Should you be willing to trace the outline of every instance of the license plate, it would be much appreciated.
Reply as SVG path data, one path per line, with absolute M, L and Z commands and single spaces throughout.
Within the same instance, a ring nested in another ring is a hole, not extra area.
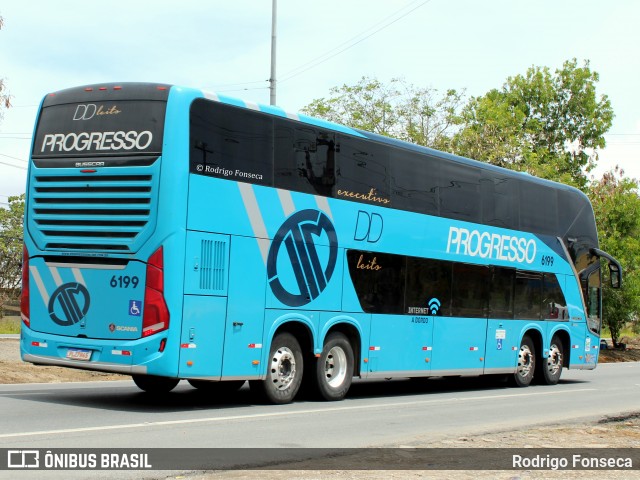
M 86 361 L 90 360 L 91 355 L 91 351 L 89 350 L 73 349 L 68 349 L 66 354 L 66 358 L 76 360 Z

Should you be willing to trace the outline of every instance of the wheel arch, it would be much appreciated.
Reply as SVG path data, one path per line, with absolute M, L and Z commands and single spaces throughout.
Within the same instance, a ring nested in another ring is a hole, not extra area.
M 345 317 L 325 326 L 322 333 L 319 337 L 323 345 L 328 335 L 334 332 L 342 333 L 348 340 L 352 347 L 354 359 L 354 376 L 359 376 L 361 370 L 362 340 L 362 335 L 356 323 L 351 319 Z
M 570 335 L 569 331 L 565 328 L 559 326 L 550 333 L 549 338 L 549 346 L 554 336 L 558 336 L 562 344 L 563 350 L 563 368 L 570 368 L 571 352 L 571 342 Z
M 525 328 L 521 336 L 521 343 L 524 336 L 529 336 L 532 341 L 534 346 L 537 359 L 543 359 L 543 334 L 538 328 L 534 327 L 528 327 L 530 328 Z
M 309 321 L 300 317 L 291 317 L 277 323 L 272 329 L 268 338 L 268 345 L 265 346 L 265 352 L 269 352 L 274 338 L 281 333 L 289 333 L 296 338 L 304 355 L 306 355 L 313 352 L 314 346 L 313 326 Z

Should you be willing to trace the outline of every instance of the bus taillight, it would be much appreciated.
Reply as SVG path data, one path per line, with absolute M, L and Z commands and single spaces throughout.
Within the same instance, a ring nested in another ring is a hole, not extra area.
M 25 325 L 28 327 L 30 326 L 29 285 L 29 259 L 27 250 L 26 245 L 23 245 L 23 257 L 22 280 L 21 300 L 20 304 L 21 318 Z
M 164 297 L 163 247 L 160 247 L 149 259 L 147 264 L 144 307 L 142 333 L 143 337 L 168 329 L 169 325 L 169 312 Z

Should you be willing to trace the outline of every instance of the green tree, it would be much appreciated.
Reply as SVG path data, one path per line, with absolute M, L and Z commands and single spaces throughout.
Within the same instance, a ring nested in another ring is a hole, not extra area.
M 601 248 L 611 254 L 623 265 L 623 284 L 621 289 L 611 289 L 605 281 L 603 296 L 603 319 L 610 331 L 614 345 L 618 345 L 620 333 L 629 322 L 637 322 L 640 312 L 640 269 L 638 265 L 638 258 L 640 251 L 640 198 L 638 194 L 638 184 L 635 180 L 625 177 L 623 171 L 617 167 L 615 169 L 604 174 L 601 180 L 592 182 L 588 192 L 593 206 L 598 226 Z
M 418 88 L 400 79 L 393 79 L 386 85 L 374 78 L 362 77 L 356 85 L 331 88 L 329 98 L 316 99 L 303 109 L 303 113 L 337 123 L 426 146 L 443 149 L 448 143 L 452 131 L 459 119 L 457 114 L 462 105 L 464 95 L 454 90 L 447 90 L 443 95 L 439 95 L 436 89 Z
M 588 173 L 596 164 L 598 157 L 598 149 L 605 146 L 604 135 L 610 128 L 614 114 L 609 100 L 606 95 L 597 95 L 595 88 L 600 76 L 590 69 L 588 60 L 581 68 L 574 59 L 564 63 L 553 75 L 548 67 L 530 67 L 525 74 L 509 77 L 501 89 L 494 89 L 480 97 L 472 97 L 462 112 L 462 127 L 453 137 L 450 149 L 456 153 L 504 167 L 531 173 L 538 176 L 571 184 L 585 189 L 588 183 Z
M 1 319 L 3 307 L 7 300 L 17 298 L 21 284 L 21 277 L 23 246 L 23 224 L 25 200 L 25 195 L 9 197 L 9 208 L 0 208 L 0 317 Z

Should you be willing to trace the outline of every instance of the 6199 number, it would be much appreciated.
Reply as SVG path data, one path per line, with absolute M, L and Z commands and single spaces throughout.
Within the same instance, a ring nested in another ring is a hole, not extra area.
M 130 288 L 128 287 L 136 288 L 139 283 L 139 278 L 136 276 L 114 276 L 110 279 L 110 286 L 113 288 Z
M 552 256 L 543 255 L 541 261 L 541 265 L 544 266 L 553 266 L 554 262 L 554 257 Z

